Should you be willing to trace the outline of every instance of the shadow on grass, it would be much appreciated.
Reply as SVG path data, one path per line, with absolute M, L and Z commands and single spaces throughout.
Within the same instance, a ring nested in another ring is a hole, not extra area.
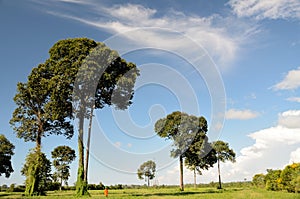
M 192 195 L 201 194 L 218 193 L 230 192 L 237 191 L 241 191 L 241 189 L 232 189 L 228 190 L 224 189 L 206 189 L 208 190 L 196 191 L 186 191 L 180 192 L 176 191 L 172 192 L 161 192 L 147 193 L 141 194 L 143 193 L 131 194 L 129 195 L 134 196 L 147 196 L 145 197 L 154 196 L 179 196 Z

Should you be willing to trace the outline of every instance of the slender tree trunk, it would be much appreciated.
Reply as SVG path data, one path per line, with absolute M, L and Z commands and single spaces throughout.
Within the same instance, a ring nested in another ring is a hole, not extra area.
M 180 190 L 183 191 L 184 191 L 183 175 L 183 158 L 181 154 L 179 158 L 180 166 Z
M 89 195 L 87 187 L 87 183 L 88 182 L 84 181 L 84 153 L 83 136 L 84 118 L 84 114 L 85 108 L 83 107 L 85 106 L 81 107 L 79 118 L 79 124 L 78 143 L 78 151 L 79 161 L 77 177 L 76 188 L 76 195 L 78 196 Z
M 196 178 L 196 168 L 194 168 L 194 187 L 195 189 L 197 185 Z
M 221 181 L 220 168 L 220 162 L 218 158 L 218 169 L 219 183 L 219 189 L 222 189 Z
M 89 118 L 88 136 L 87 141 L 86 153 L 85 166 L 84 181 L 88 182 L 88 169 L 89 157 L 90 141 L 92 126 L 93 114 L 94 108 L 94 104 L 91 108 L 91 112 Z
M 147 178 L 147 184 L 149 188 L 150 184 L 149 175 Z
M 60 182 L 60 191 L 62 191 L 62 182 L 63 182 L 62 178 L 63 178 L 61 173 Z

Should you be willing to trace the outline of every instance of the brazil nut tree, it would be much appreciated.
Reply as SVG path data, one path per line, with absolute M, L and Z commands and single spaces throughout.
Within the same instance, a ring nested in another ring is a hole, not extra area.
M 84 168 L 84 146 L 83 142 L 84 136 L 84 123 L 85 119 L 92 119 L 92 111 L 95 109 L 101 109 L 106 106 L 111 106 L 122 110 L 127 108 L 132 102 L 135 81 L 139 73 L 136 65 L 123 59 L 116 51 L 112 50 L 103 43 L 94 41 L 86 38 L 78 38 L 74 39 L 68 39 L 57 42 L 50 50 L 49 64 L 52 72 L 57 79 L 56 92 L 62 93 L 62 95 L 53 95 L 52 100 L 56 102 L 54 106 L 60 109 L 60 102 L 67 103 L 69 112 L 69 118 L 75 117 L 78 121 L 78 170 L 76 188 L 77 196 L 88 195 L 87 188 L 87 164 Z M 73 112 L 69 111 L 73 109 Z
M 173 141 L 173 148 L 171 151 L 171 157 L 175 158 L 179 158 L 180 184 L 180 190 L 184 192 L 183 173 L 183 162 L 184 158 L 188 155 L 190 147 L 195 146 L 201 146 L 206 139 L 207 123 L 204 117 L 198 117 L 177 111 L 168 115 L 164 118 L 159 119 L 155 124 L 155 131 L 159 136 Z M 195 150 L 200 150 L 202 147 L 194 147 Z M 194 151 L 195 154 L 198 151 Z

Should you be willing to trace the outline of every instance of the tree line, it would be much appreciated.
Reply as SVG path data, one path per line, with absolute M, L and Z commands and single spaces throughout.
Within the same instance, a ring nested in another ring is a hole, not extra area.
M 300 193 L 300 163 L 293 163 L 289 165 L 288 165 L 282 170 L 279 169 L 275 170 L 271 169 L 267 169 L 267 173 L 265 174 L 257 174 L 253 176 L 253 184 L 257 187 L 266 189 L 272 191 L 280 191 L 284 190 L 290 192 L 295 192 Z

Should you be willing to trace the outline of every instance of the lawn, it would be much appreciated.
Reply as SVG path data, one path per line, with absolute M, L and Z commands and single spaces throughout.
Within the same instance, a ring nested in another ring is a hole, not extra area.
M 218 190 L 214 188 L 187 188 L 184 192 L 180 192 L 179 189 L 173 188 L 161 188 L 157 189 L 151 188 L 149 189 L 133 189 L 113 190 L 109 190 L 109 198 L 120 198 L 125 199 L 130 198 L 137 199 L 141 198 L 160 199 L 184 198 L 193 199 L 203 198 L 208 199 L 222 198 L 229 199 L 235 198 L 238 199 L 265 199 L 300 199 L 300 194 L 281 192 L 273 192 L 257 189 L 243 188 L 230 188 L 222 190 Z M 35 199 L 39 198 L 60 199 L 74 198 L 74 191 L 64 191 L 60 192 L 59 191 L 55 192 L 48 192 L 48 196 L 36 197 L 29 197 Z M 0 198 L 25 198 L 27 197 L 22 197 L 22 193 L 12 193 L 0 192 Z M 102 191 L 98 191 L 92 190 L 89 191 L 91 195 L 90 199 L 99 198 L 105 198 Z

